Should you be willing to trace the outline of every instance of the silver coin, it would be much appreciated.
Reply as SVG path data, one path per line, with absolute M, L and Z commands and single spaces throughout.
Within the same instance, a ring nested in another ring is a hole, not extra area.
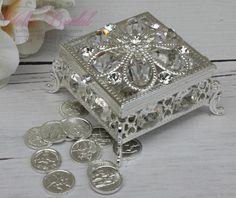
M 51 146 L 51 143 L 50 142 L 45 140 L 46 139 L 43 139 L 40 133 L 40 127 L 35 127 L 30 129 L 29 129 L 24 136 L 24 141 L 27 147 L 32 148 L 30 149 L 35 149 L 35 150 Z
M 62 127 L 62 125 L 60 121 L 50 121 L 46 123 L 41 127 L 40 133 L 43 138 L 43 139 L 52 143 L 59 143 L 65 141 L 66 137 L 66 133 L 64 131 Z
M 93 140 L 101 146 L 106 146 L 112 144 L 113 140 L 109 133 L 103 128 L 99 127 L 95 128 L 94 128 L 92 132 L 92 134 L 90 138 L 91 139 Z
M 73 117 L 87 116 L 89 113 L 83 106 L 81 103 L 74 99 L 75 100 L 69 100 L 65 102 L 61 105 L 60 110 L 61 113 L 64 118 Z
M 111 194 L 117 192 L 122 186 L 122 177 L 118 170 L 114 169 L 115 168 L 102 166 L 93 171 L 92 172 L 89 178 L 91 188 L 96 192 L 100 193 L 101 194 Z
M 53 149 L 42 149 L 37 151 L 32 155 L 31 160 L 31 164 L 34 169 L 40 172 L 45 173 L 49 172 L 50 171 L 55 170 L 59 168 L 61 164 L 61 156 L 59 152 Z
M 76 139 L 83 138 L 85 139 L 91 136 L 93 128 L 92 127 L 91 123 L 89 121 L 82 118 L 76 117 L 72 117 L 74 118 L 69 118 L 62 121 L 62 123 L 63 129 L 67 136 L 72 139 Z
M 101 157 L 101 150 L 100 146 L 93 141 L 91 140 L 86 139 L 82 139 L 74 143 L 71 148 L 70 153 L 71 156 L 73 160 L 74 160 L 81 163 L 88 163 L 98 159 Z
M 64 170 L 56 170 L 54 171 L 53 171 L 44 176 L 43 180 L 42 182 L 44 187 L 48 192 L 53 193 L 63 193 L 67 192 L 73 188 L 75 184 L 75 178 L 71 172 Z
M 118 166 L 112 162 L 110 161 L 98 160 L 96 160 L 90 163 L 89 164 L 87 171 L 87 175 L 90 177 L 92 172 L 98 168 L 101 167 L 110 167 L 116 169 L 114 170 L 118 170 Z
M 134 139 L 122 145 L 122 156 L 127 159 L 131 159 L 139 153 L 140 153 L 142 149 L 142 145 L 141 142 L 136 139 Z M 113 146 L 113 150 L 117 155 L 117 142 L 114 142 Z

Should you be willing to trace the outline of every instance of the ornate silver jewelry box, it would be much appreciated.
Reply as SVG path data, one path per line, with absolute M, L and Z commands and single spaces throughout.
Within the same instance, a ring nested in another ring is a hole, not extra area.
M 223 115 L 223 107 L 218 107 L 221 91 L 219 82 L 212 80 L 211 78 L 216 67 L 204 56 L 198 52 L 187 43 L 171 29 L 167 27 L 155 18 L 149 13 L 144 13 L 114 24 L 109 24 L 99 30 L 78 38 L 72 40 L 60 46 L 60 58 L 53 63 L 52 81 L 49 87 L 51 92 L 57 92 L 60 87 L 66 87 L 71 93 L 96 119 L 110 134 L 118 143 L 118 153 L 117 162 L 120 163 L 122 155 L 122 144 L 131 140 L 204 105 L 209 106 L 212 113 L 218 115 Z

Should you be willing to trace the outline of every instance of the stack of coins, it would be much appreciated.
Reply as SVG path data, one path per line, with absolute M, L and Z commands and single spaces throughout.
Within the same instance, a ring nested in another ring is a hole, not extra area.
M 111 162 L 109 161 L 99 161 L 99 160 L 91 163 L 88 168 L 87 173 L 89 178 L 89 182 L 92 189 L 96 192 L 102 194 L 111 194 L 116 192 L 121 188 L 122 184 L 122 178 L 121 174 L 120 174 L 117 166 Z
M 37 151 L 31 156 L 31 165 L 34 170 L 40 173 L 46 174 L 42 181 L 43 186 L 49 193 L 64 193 L 72 189 L 75 185 L 75 178 L 72 173 L 66 170 L 61 170 L 59 169 L 62 162 L 62 158 L 59 152 L 51 148 L 54 144 L 58 144 L 64 142 L 72 142 L 70 153 L 71 158 L 76 162 L 89 165 L 87 173 L 90 185 L 91 188 L 96 192 L 102 194 L 111 194 L 116 192 L 122 187 L 122 177 L 117 166 L 109 161 L 104 161 L 100 159 L 102 155 L 102 147 L 114 144 L 113 145 L 113 150 L 117 155 L 117 143 L 113 141 L 111 137 L 103 127 L 93 127 L 89 120 L 85 119 L 88 114 L 87 110 L 76 100 L 68 100 L 61 105 L 60 110 L 63 119 L 59 121 L 51 121 L 47 122 L 41 126 L 29 129 L 24 136 L 25 144 L 30 148 Z M 123 155 L 124 159 L 131 159 L 143 150 L 140 142 L 135 139 L 123 145 Z

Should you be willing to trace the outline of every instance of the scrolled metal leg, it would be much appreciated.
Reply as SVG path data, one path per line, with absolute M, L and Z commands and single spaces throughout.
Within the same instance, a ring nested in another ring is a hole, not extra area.
M 63 66 L 63 62 L 60 60 L 55 60 L 54 62 L 53 60 L 52 67 L 52 71 L 50 75 L 50 79 L 51 79 L 49 83 L 47 83 L 47 91 L 50 93 L 56 93 L 61 87 L 61 78 L 59 74 L 59 70 L 60 72 Z
M 122 158 L 122 149 L 123 141 L 122 137 L 123 127 L 119 127 L 118 131 L 118 135 L 117 150 L 117 158 L 116 163 L 119 168 L 121 166 Z
M 223 106 L 219 106 L 220 99 L 222 94 L 220 83 L 217 81 L 213 81 L 211 87 L 212 87 L 213 95 L 211 97 L 209 101 L 209 106 L 210 110 L 214 115 L 218 115 L 220 116 L 224 114 L 224 108 Z

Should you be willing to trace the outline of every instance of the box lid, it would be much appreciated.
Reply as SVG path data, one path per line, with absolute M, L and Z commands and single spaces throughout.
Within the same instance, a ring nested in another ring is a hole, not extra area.
M 79 38 L 74 39 L 62 45 L 62 53 L 69 55 L 75 64 L 72 64 L 73 69 L 90 77 L 90 85 L 93 90 L 99 94 L 116 113 L 122 117 L 134 113 L 159 99 L 163 99 L 166 95 L 175 93 L 196 83 L 211 76 L 215 66 L 206 58 L 189 45 L 171 29 L 167 27 L 147 12 L 114 24 L 109 24 L 97 31 L 88 34 Z

